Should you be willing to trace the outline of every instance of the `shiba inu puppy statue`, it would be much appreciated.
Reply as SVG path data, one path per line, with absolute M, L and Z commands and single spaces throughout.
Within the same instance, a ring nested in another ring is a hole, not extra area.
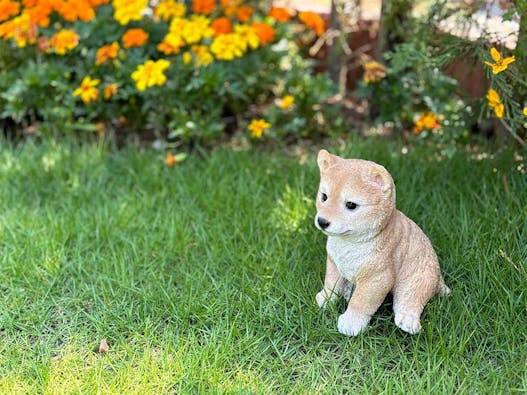
M 421 330 L 420 317 L 427 302 L 437 293 L 445 295 L 450 292 L 441 275 L 437 256 L 428 238 L 418 226 L 395 207 L 396 193 L 392 177 L 384 167 L 373 162 L 357 159 L 343 159 L 321 149 L 317 159 L 320 172 L 320 184 L 316 202 L 317 212 L 314 223 L 327 237 L 327 263 L 323 289 L 316 296 L 316 302 L 321 308 L 341 295 L 349 297 L 352 286 L 353 291 L 346 310 L 338 319 L 338 331 L 348 336 L 355 336 L 366 328 L 371 318 L 389 293 L 393 293 L 393 305 L 396 326 L 413 335 Z

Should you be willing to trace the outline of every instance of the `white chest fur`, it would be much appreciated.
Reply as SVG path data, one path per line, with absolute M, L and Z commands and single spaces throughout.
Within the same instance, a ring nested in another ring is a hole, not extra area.
M 353 283 L 359 270 L 371 261 L 373 249 L 373 243 L 369 242 L 355 243 L 340 237 L 328 237 L 327 244 L 327 252 L 337 267 L 342 276 Z

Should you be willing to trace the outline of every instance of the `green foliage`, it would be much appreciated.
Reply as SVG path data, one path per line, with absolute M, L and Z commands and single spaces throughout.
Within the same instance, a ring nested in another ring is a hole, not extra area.
M 454 143 L 465 140 L 469 134 L 469 120 L 472 116 L 472 109 L 456 95 L 458 84 L 456 80 L 448 76 L 439 69 L 437 61 L 423 43 L 417 42 L 410 42 L 395 46 L 395 51 L 384 54 L 389 66 L 386 76 L 377 82 L 366 83 L 362 80 L 356 92 L 360 97 L 370 98 L 378 111 L 375 115 L 375 122 L 382 123 L 390 122 L 395 124 L 398 130 L 412 130 L 419 115 L 430 111 L 441 118 L 440 127 L 436 130 L 430 130 L 418 131 L 421 138 L 432 136 L 445 142 Z

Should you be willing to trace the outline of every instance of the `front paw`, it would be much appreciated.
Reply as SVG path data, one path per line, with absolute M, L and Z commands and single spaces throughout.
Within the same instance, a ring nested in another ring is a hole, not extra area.
M 339 316 L 337 325 L 339 333 L 349 336 L 356 336 L 361 332 L 367 327 L 371 317 L 363 314 L 346 311 L 345 313 Z
M 328 301 L 330 301 L 330 299 L 327 294 L 325 290 L 323 290 L 318 293 L 317 293 L 315 298 L 316 300 L 317 305 L 321 308 L 325 308 L 327 305 Z

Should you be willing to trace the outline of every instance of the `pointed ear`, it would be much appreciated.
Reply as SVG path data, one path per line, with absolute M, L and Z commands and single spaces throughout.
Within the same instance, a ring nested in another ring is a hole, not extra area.
M 318 154 L 317 158 L 317 162 L 320 170 L 322 172 L 324 171 L 332 165 L 335 161 L 335 156 L 331 154 L 326 150 L 325 149 L 321 149 Z
M 390 194 L 392 190 L 393 186 L 393 180 L 391 176 L 388 172 L 383 166 L 375 164 L 369 171 L 368 178 L 369 182 L 376 186 L 380 188 L 383 193 Z

